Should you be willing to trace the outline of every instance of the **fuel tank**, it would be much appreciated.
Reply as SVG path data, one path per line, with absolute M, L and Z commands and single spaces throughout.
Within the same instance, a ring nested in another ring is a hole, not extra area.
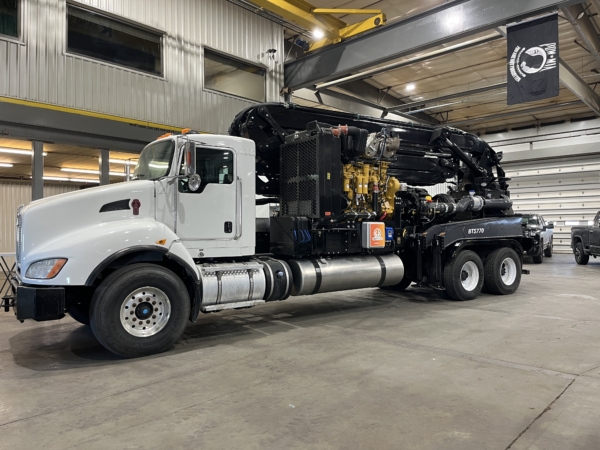
M 311 259 L 297 259 L 288 261 L 292 274 L 293 285 L 292 292 L 293 296 L 309 295 L 321 293 L 393 285 L 398 284 L 404 276 L 404 267 L 400 258 L 394 254 L 385 255 L 366 255 L 343 257 Z

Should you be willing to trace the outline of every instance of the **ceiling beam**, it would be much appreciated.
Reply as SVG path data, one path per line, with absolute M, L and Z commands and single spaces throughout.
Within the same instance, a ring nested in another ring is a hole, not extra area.
M 600 39 L 597 34 L 590 18 L 588 17 L 582 4 L 580 4 L 561 9 L 566 18 L 571 24 L 585 47 L 594 58 L 600 65 Z
M 418 107 L 435 103 L 454 99 L 488 92 L 505 88 L 507 87 L 507 83 L 499 83 L 479 88 L 455 93 L 444 96 L 416 101 L 395 106 L 386 109 L 386 111 L 395 112 L 409 111 L 411 108 Z
M 393 96 L 364 81 L 354 81 L 337 87 L 335 89 L 343 91 L 358 99 L 366 100 L 369 104 L 381 109 L 385 116 L 389 112 L 388 107 L 396 106 L 402 101 Z M 438 120 L 424 113 L 416 114 L 416 119 L 422 122 L 436 124 L 440 122 Z M 411 115 L 410 120 L 414 121 L 415 117 Z M 324 91 L 322 88 L 320 92 Z
M 492 35 L 481 38 L 474 39 L 466 42 L 456 44 L 412 58 L 361 72 L 324 83 L 317 84 L 315 88 L 319 89 L 328 88 L 340 85 L 353 81 L 361 80 L 382 73 L 397 69 L 429 60 L 433 58 L 444 56 L 455 52 L 459 50 L 462 50 L 485 44 L 502 38 L 502 36 L 496 35 Z
M 298 59 L 285 64 L 285 85 L 294 89 L 311 86 L 345 76 L 359 71 L 422 51 L 515 21 L 575 4 L 579 0 L 455 0 L 425 12 L 395 23 L 391 23 L 353 39 L 329 46 Z
M 540 106 L 532 108 L 520 110 L 516 110 L 508 112 L 485 116 L 449 122 L 445 125 L 456 127 L 475 124 L 483 122 L 493 121 L 513 117 L 525 115 L 530 115 L 558 108 L 563 108 L 581 105 L 581 101 L 570 101 L 572 102 L 567 102 L 555 104 Z
M 304 100 L 317 103 L 338 109 L 342 111 L 354 113 L 361 116 L 372 117 L 380 117 L 384 110 L 382 107 L 346 94 L 330 90 L 315 91 L 315 90 L 305 88 L 294 91 L 293 96 Z M 423 123 L 423 121 L 415 117 L 396 114 L 390 114 L 385 118 L 402 122 Z
M 580 77 L 563 61 L 559 58 L 559 76 L 561 83 L 591 109 L 595 114 L 600 116 L 600 96 Z

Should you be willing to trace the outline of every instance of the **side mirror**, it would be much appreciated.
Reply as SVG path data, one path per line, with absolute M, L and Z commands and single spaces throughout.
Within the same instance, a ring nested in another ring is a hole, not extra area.
M 554 223 L 548 223 L 547 225 L 547 229 L 554 229 Z
M 191 141 L 187 141 L 184 146 L 185 168 L 185 173 L 187 176 L 191 176 L 196 173 L 196 146 L 195 142 Z

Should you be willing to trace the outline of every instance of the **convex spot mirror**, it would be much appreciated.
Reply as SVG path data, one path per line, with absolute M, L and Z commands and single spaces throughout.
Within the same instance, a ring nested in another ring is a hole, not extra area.
M 200 188 L 201 184 L 201 176 L 195 173 L 189 177 L 188 184 L 189 189 L 193 192 L 197 192 Z

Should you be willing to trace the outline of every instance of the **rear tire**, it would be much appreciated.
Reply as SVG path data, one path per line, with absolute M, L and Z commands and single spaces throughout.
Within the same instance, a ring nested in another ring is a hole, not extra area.
M 552 257 L 553 251 L 553 238 L 551 238 L 548 246 L 544 251 L 544 256 L 548 257 Z
M 469 250 L 466 250 L 459 253 L 452 258 L 444 268 L 444 283 L 447 294 L 451 299 L 460 301 L 471 300 L 477 297 L 481 291 L 484 280 L 484 268 L 481 259 L 477 253 Z
M 514 293 L 520 285 L 522 270 L 521 262 L 516 252 L 510 248 L 504 247 L 495 250 L 487 256 L 485 267 L 485 286 L 486 290 L 493 294 L 502 295 L 508 295 Z
M 90 324 L 90 300 L 86 301 L 83 301 L 79 303 L 74 303 L 69 306 L 68 314 L 75 320 L 80 323 L 89 326 Z
M 190 312 L 190 301 L 188 292 L 182 280 L 168 269 L 152 264 L 134 264 L 115 271 L 102 282 L 96 290 L 92 299 L 90 310 L 90 319 L 92 331 L 100 343 L 111 352 L 124 357 L 136 357 L 163 352 L 169 349 L 184 331 Z
M 543 263 L 544 255 L 544 244 L 543 240 L 541 240 L 539 248 L 538 254 L 533 256 L 533 261 L 535 264 L 539 264 Z
M 584 254 L 584 249 L 583 245 L 581 241 L 578 241 L 575 246 L 574 250 L 574 254 L 576 262 L 579 265 L 587 265 L 589 261 L 589 255 Z

